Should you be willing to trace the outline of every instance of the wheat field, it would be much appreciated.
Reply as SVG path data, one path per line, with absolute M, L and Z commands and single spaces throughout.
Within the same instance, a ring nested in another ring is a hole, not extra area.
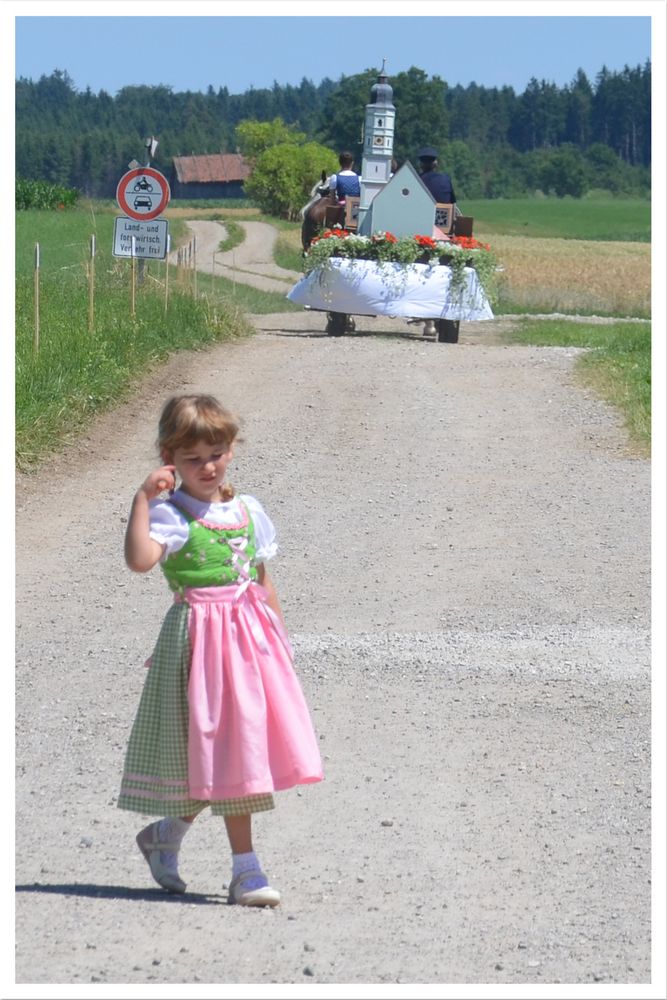
M 641 243 L 607 242 L 494 235 L 485 237 L 483 232 L 476 233 L 476 238 L 490 243 L 503 269 L 501 277 L 501 301 L 530 310 L 565 312 L 599 312 L 612 315 L 646 317 L 650 316 L 651 274 L 651 249 L 649 244 Z

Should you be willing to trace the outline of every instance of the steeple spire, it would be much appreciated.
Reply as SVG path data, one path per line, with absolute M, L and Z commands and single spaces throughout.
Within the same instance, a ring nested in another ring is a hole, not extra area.
M 377 104 L 386 105 L 393 109 L 393 90 L 388 81 L 388 77 L 385 70 L 386 57 L 383 57 L 382 67 L 378 75 L 376 84 L 372 87 L 371 94 L 371 99 L 372 103 Z
M 370 223 L 370 216 L 366 217 L 374 196 L 383 188 L 390 178 L 393 150 L 395 111 L 393 103 L 393 89 L 389 84 L 385 69 L 387 57 L 383 57 L 382 67 L 375 83 L 371 90 L 371 102 L 366 105 L 363 135 L 363 150 L 358 231 L 364 234 L 366 226 Z

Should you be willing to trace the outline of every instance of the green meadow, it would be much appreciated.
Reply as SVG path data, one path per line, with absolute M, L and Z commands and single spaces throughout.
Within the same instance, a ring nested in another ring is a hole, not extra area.
M 631 242 L 649 243 L 651 236 L 651 205 L 649 201 L 638 199 L 617 199 L 606 197 L 576 199 L 551 197 L 528 199 L 465 200 L 458 205 L 464 214 L 473 217 L 475 231 L 482 231 L 489 236 L 500 235 L 581 240 Z

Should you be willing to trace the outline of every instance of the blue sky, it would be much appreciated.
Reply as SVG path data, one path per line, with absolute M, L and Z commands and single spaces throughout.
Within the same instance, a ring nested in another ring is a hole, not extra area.
M 219 3 L 157 3 L 146 0 L 137 3 L 11 3 L 15 19 L 15 75 L 35 79 L 56 69 L 67 70 L 77 89 L 105 90 L 112 95 L 126 85 L 168 83 L 175 91 L 227 87 L 231 93 L 278 84 L 298 84 L 304 76 L 317 84 L 326 76 L 335 80 L 379 65 L 386 56 L 389 77 L 414 65 L 455 85 L 474 82 L 487 87 L 508 85 L 522 93 L 532 76 L 566 86 L 580 67 L 593 79 L 603 65 L 614 71 L 643 63 L 652 56 L 650 16 L 605 16 L 612 10 L 647 12 L 651 4 L 584 3 L 415 3 L 341 2 L 323 7 L 344 12 L 335 16 L 313 17 L 314 4 L 295 2 L 234 5 Z M 228 8 L 253 12 L 258 16 L 226 16 Z M 462 17 L 444 13 L 452 9 L 476 14 Z M 522 11 L 541 12 L 540 16 L 522 16 Z M 143 16 L 151 8 L 161 14 Z

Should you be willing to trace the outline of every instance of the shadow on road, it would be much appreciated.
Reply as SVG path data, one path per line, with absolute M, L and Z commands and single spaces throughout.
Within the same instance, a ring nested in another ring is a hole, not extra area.
M 173 903 L 195 903 L 218 906 L 227 903 L 227 895 L 194 893 L 174 894 L 157 889 L 134 889 L 124 886 L 70 883 L 56 884 L 38 883 L 16 885 L 15 889 L 17 893 L 39 893 L 94 898 Z
M 261 332 L 281 337 L 287 337 L 291 338 L 295 336 L 301 339 L 322 339 L 339 340 L 348 339 L 381 338 L 416 340 L 422 342 L 434 342 L 433 338 L 427 338 L 420 334 L 414 334 L 409 331 L 382 330 L 366 331 L 359 330 L 339 336 L 331 336 L 324 331 L 308 330 L 296 328 L 291 328 L 286 324 L 282 324 L 280 328 L 264 326 Z

